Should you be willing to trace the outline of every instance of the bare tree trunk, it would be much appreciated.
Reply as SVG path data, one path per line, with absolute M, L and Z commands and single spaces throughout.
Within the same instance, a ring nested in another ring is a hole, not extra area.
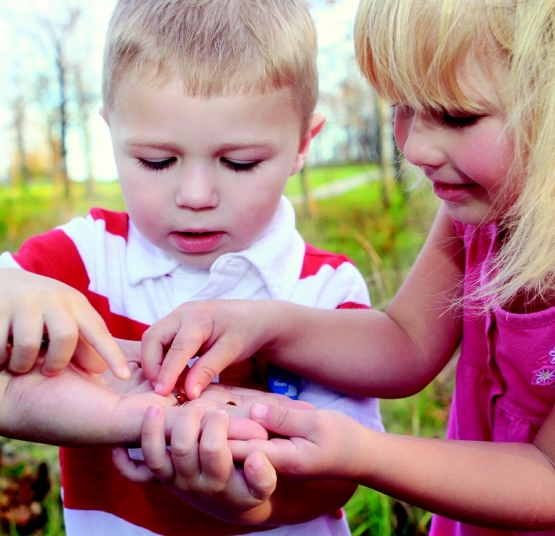
M 301 188 L 303 200 L 303 206 L 305 214 L 309 217 L 315 216 L 317 209 L 316 205 L 311 189 L 309 177 L 310 175 L 310 170 L 309 166 L 306 161 L 300 171 L 300 176 Z
M 60 133 L 60 158 L 58 163 L 59 167 L 58 171 L 61 178 L 64 190 L 64 196 L 69 199 L 70 193 L 70 189 L 69 178 L 67 168 L 67 84 L 66 79 L 67 73 L 65 55 L 60 41 L 54 43 L 56 52 L 56 64 L 58 77 L 59 91 L 59 111 Z
M 393 132 L 393 120 L 391 107 L 381 98 L 377 96 L 377 103 L 380 131 L 380 160 L 382 172 L 383 191 L 382 195 L 384 206 L 390 208 L 395 182 L 395 150 Z
M 59 100 L 58 104 L 60 137 L 59 142 L 59 153 L 58 172 L 61 177 L 66 198 L 70 197 L 70 184 L 67 167 L 67 132 L 68 128 L 67 99 L 68 82 L 67 75 L 68 71 L 67 50 L 69 43 L 69 38 L 75 29 L 79 16 L 81 12 L 79 8 L 69 10 L 67 21 L 62 24 L 54 24 L 50 19 L 41 19 L 48 31 L 49 35 L 54 51 L 58 85 L 58 94 Z
M 88 197 L 94 195 L 95 191 L 95 178 L 93 173 L 92 160 L 92 149 L 90 123 L 90 108 L 93 100 L 90 95 L 86 90 L 80 66 L 75 65 L 74 70 L 75 86 L 77 97 L 78 111 L 80 118 L 85 162 L 86 182 L 86 189 Z
M 26 107 L 27 103 L 25 97 L 20 93 L 14 100 L 12 104 L 14 117 L 13 122 L 13 126 L 15 131 L 16 145 L 17 161 L 16 168 L 12 177 L 12 186 L 17 187 L 27 185 L 29 178 L 29 171 L 27 165 L 27 155 L 25 141 L 25 129 Z

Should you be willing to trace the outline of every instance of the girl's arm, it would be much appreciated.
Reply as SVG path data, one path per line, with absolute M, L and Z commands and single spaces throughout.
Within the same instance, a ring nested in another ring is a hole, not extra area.
M 263 451 L 279 474 L 305 478 L 344 479 L 356 482 L 435 513 L 467 523 L 509 530 L 543 530 L 555 527 L 555 470 L 545 450 L 554 453 L 555 413 L 551 413 L 537 437 L 541 444 L 496 443 L 419 438 L 375 432 L 336 412 L 321 410 L 307 411 L 255 405 L 250 416 L 272 432 L 292 438 L 267 441 L 229 442 L 235 459 L 242 460 Z
M 188 397 L 194 399 L 225 366 L 249 357 L 261 349 L 258 355 L 313 381 L 346 393 L 387 398 L 404 397 L 419 391 L 436 376 L 455 351 L 460 339 L 460 316 L 452 306 L 458 294 L 462 280 L 464 257 L 461 241 L 455 236 L 453 225 L 445 210 L 441 209 L 423 249 L 404 284 L 386 312 L 359 310 L 321 310 L 278 301 L 233 301 L 191 302 L 183 305 L 149 329 L 143 339 L 142 361 L 146 376 L 156 384 L 156 391 L 162 394 L 169 392 L 189 359 L 200 351 L 202 355 L 187 374 L 185 388 Z M 164 359 L 164 349 L 172 345 Z

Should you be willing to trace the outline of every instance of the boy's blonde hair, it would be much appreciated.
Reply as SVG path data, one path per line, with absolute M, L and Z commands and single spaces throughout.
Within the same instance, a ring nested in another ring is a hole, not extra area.
M 105 108 L 112 106 L 118 82 L 126 75 L 153 76 L 153 80 L 162 84 L 177 77 L 183 81 L 185 91 L 189 96 L 206 98 L 251 93 L 262 93 L 268 90 L 291 87 L 294 104 L 299 114 L 304 135 L 316 103 L 318 91 L 318 79 L 316 63 L 317 50 L 316 29 L 304 0 L 119 0 L 113 12 L 107 34 L 104 56 L 102 93 Z
M 419 109 L 462 110 L 477 114 L 494 112 L 506 115 L 506 135 L 512 138 L 514 145 L 514 159 L 499 200 L 499 206 L 507 207 L 500 224 L 506 236 L 491 269 L 491 284 L 482 290 L 482 298 L 507 306 L 521 291 L 532 299 L 552 296 L 555 289 L 555 0 L 361 0 L 355 26 L 355 43 L 357 58 L 363 74 L 379 94 L 389 101 Z M 477 79 L 490 80 L 497 92 L 489 103 L 483 96 L 475 97 L 477 88 L 468 85 Z

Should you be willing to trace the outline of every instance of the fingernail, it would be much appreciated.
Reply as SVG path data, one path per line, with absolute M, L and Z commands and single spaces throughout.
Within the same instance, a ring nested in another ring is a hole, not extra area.
M 251 408 L 251 413 L 252 417 L 259 420 L 263 420 L 266 416 L 268 411 L 268 406 L 257 403 L 255 403 Z
M 146 414 L 146 418 L 147 418 L 151 419 L 156 417 L 158 413 L 158 408 L 154 406 L 149 406 L 147 409 Z
M 220 409 L 216 409 L 214 412 L 214 414 L 223 415 L 227 415 L 227 414 L 224 410 Z
M 257 453 L 250 462 L 250 467 L 253 471 L 257 472 L 264 468 L 266 464 L 266 460 L 265 456 L 261 453 Z
M 202 391 L 201 385 L 200 384 L 196 384 L 193 388 L 193 393 L 196 399 L 197 398 L 200 396 L 200 395 Z
M 160 383 L 158 383 L 155 385 L 154 392 L 156 393 L 160 393 L 162 391 L 163 387 L 164 386 Z

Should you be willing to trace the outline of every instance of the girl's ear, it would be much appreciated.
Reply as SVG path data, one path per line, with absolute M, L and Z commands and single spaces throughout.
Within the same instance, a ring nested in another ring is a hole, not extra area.
M 312 139 L 320 132 L 324 125 L 326 119 L 324 115 L 320 113 L 316 113 L 312 115 L 307 131 L 301 140 L 292 171 L 291 171 L 290 175 L 294 175 L 300 171 L 304 164 L 309 150 Z

